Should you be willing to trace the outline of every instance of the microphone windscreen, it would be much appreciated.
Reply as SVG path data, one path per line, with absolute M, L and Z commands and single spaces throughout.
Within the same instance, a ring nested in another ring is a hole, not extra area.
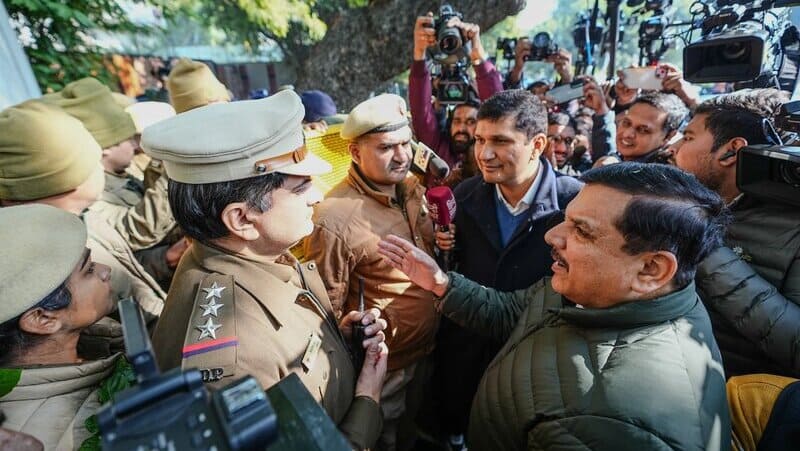
M 448 164 L 442 159 L 434 154 L 434 157 L 430 159 L 428 169 L 433 175 L 435 177 L 439 179 L 444 179 L 449 175 L 450 169 Z
M 428 190 L 425 195 L 433 222 L 438 225 L 443 226 L 450 225 L 455 217 L 456 211 L 456 201 L 452 190 L 446 186 L 436 186 Z

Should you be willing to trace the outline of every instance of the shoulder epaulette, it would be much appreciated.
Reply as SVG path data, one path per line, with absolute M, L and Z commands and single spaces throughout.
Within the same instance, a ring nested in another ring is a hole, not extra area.
M 182 369 L 197 368 L 201 371 L 204 382 L 214 382 L 235 374 L 237 359 L 238 340 L 235 320 L 234 277 L 217 274 L 209 274 L 200 281 L 185 336 L 182 352 Z

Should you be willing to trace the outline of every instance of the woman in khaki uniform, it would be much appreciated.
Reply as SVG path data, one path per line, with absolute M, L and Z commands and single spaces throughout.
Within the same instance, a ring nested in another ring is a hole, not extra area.
M 65 450 L 76 449 L 85 443 L 86 449 L 99 449 L 99 436 L 93 437 L 85 425 L 101 404 L 97 389 L 109 378 L 123 378 L 125 363 L 120 354 L 108 355 L 96 360 L 86 360 L 79 353 L 77 345 L 80 332 L 112 311 L 113 305 L 109 299 L 111 271 L 109 267 L 92 261 L 87 244 L 87 229 L 77 216 L 50 206 L 31 204 L 0 209 L 0 242 L 4 243 L 4 258 L 0 259 L 0 393 L 0 408 L 6 417 L 3 427 L 35 436 L 47 449 Z
M 147 128 L 142 135 L 142 148 L 153 158 L 162 160 L 170 180 L 169 196 L 175 219 L 194 243 L 178 265 L 164 310 L 154 333 L 153 344 L 161 369 L 198 367 L 207 383 L 218 387 L 246 374 L 254 375 L 265 388 L 294 372 L 356 448 L 372 448 L 383 424 L 378 403 L 388 360 L 383 331 L 386 326 L 377 309 L 347 314 L 339 324 L 313 262 L 300 265 L 287 250 L 312 231 L 312 206 L 321 199 L 309 177 L 329 171 L 331 166 L 306 151 L 301 124 L 304 110 L 296 93 L 285 91 L 265 99 L 212 105 L 186 112 Z M 357 345 L 367 349 L 363 367 L 355 368 L 348 345 L 354 321 L 365 325 L 367 339 Z

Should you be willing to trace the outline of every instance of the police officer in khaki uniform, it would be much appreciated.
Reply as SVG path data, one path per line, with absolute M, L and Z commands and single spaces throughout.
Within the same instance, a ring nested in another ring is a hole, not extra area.
M 312 231 L 312 207 L 320 198 L 309 177 L 329 171 L 331 166 L 306 151 L 301 124 L 304 110 L 295 92 L 282 92 L 266 99 L 210 105 L 183 113 L 145 129 L 141 146 L 151 157 L 162 160 L 170 180 L 169 198 L 178 223 L 194 243 L 180 261 L 164 310 L 154 333 L 153 344 L 161 369 L 199 367 L 206 382 L 219 387 L 250 373 L 266 388 L 291 373 L 297 373 L 312 395 L 318 400 L 350 441 L 358 448 L 371 448 L 381 431 L 382 419 L 378 403 L 386 368 L 387 354 L 382 330 L 387 326 L 377 309 L 361 312 L 350 312 L 337 324 L 329 298 L 312 262 L 300 265 L 287 250 Z M 362 368 L 354 368 L 347 342 L 356 321 L 365 325 L 367 357 Z
M 132 177 L 125 172 L 130 165 L 138 144 L 135 139 L 137 132 L 134 121 L 128 113 L 115 102 L 110 89 L 94 78 L 88 77 L 69 84 L 61 91 L 43 96 L 42 101 L 58 106 L 81 122 L 92 135 L 102 149 L 101 163 L 105 172 L 105 187 L 101 197 L 91 208 L 112 225 L 126 240 L 134 251 L 149 249 L 163 240 L 176 224 L 170 210 L 166 193 L 167 177 L 161 176 L 158 166 L 148 170 L 155 171 L 155 176 L 147 178 L 152 182 L 146 186 L 143 182 Z

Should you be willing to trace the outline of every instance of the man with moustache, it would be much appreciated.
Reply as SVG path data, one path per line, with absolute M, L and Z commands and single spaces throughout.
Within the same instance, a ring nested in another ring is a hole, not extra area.
M 305 244 L 305 255 L 316 262 L 329 296 L 337 311 L 351 311 L 359 306 L 359 277 L 364 279 L 366 308 L 379 308 L 388 325 L 385 331 L 387 344 L 391 350 L 386 378 L 381 395 L 381 405 L 384 416 L 384 429 L 376 449 L 409 449 L 415 440 L 413 421 L 420 402 L 422 384 L 427 378 L 427 357 L 433 349 L 438 317 L 433 306 L 431 293 L 413 285 L 403 273 L 392 268 L 378 254 L 377 244 L 385 234 L 399 234 L 429 253 L 433 254 L 433 225 L 424 204 L 424 188 L 417 179 L 408 172 L 412 161 L 411 134 L 404 100 L 396 95 L 384 94 L 362 102 L 351 111 L 340 132 L 342 138 L 348 141 L 352 164 L 347 177 L 331 190 L 323 201 L 315 206 L 314 221 L 316 228 Z
M 432 149 L 455 170 L 473 167 L 469 162 L 473 145 L 477 114 L 480 104 L 478 99 L 472 98 L 466 102 L 455 106 L 451 113 L 449 130 L 440 130 L 431 99 L 432 95 L 431 76 L 425 61 L 425 52 L 428 47 L 435 44 L 436 38 L 434 27 L 426 26 L 431 24 L 434 18 L 430 15 L 418 17 L 414 31 L 414 52 L 409 78 L 409 99 L 414 131 L 419 140 L 427 145 Z M 470 57 L 476 75 L 477 91 L 480 102 L 503 90 L 501 75 L 491 62 L 486 59 L 486 54 L 480 39 L 480 29 L 478 25 L 463 22 L 454 17 L 448 25 L 459 28 L 472 45 Z M 461 174 L 459 179 L 467 179 L 466 174 Z
M 722 244 L 727 215 L 723 201 L 689 174 L 667 165 L 623 163 L 589 171 L 581 177 L 586 184 L 566 209 L 564 221 L 551 228 L 544 238 L 553 250 L 553 278 L 545 278 L 520 291 L 506 292 L 486 287 L 455 272 L 444 273 L 430 257 L 400 237 L 388 236 L 378 246 L 393 266 L 408 274 L 415 284 L 435 292 L 442 315 L 504 344 L 482 377 L 471 408 L 468 444 L 470 450 L 729 450 L 731 433 L 722 362 L 708 315 L 694 288 L 696 265 Z

